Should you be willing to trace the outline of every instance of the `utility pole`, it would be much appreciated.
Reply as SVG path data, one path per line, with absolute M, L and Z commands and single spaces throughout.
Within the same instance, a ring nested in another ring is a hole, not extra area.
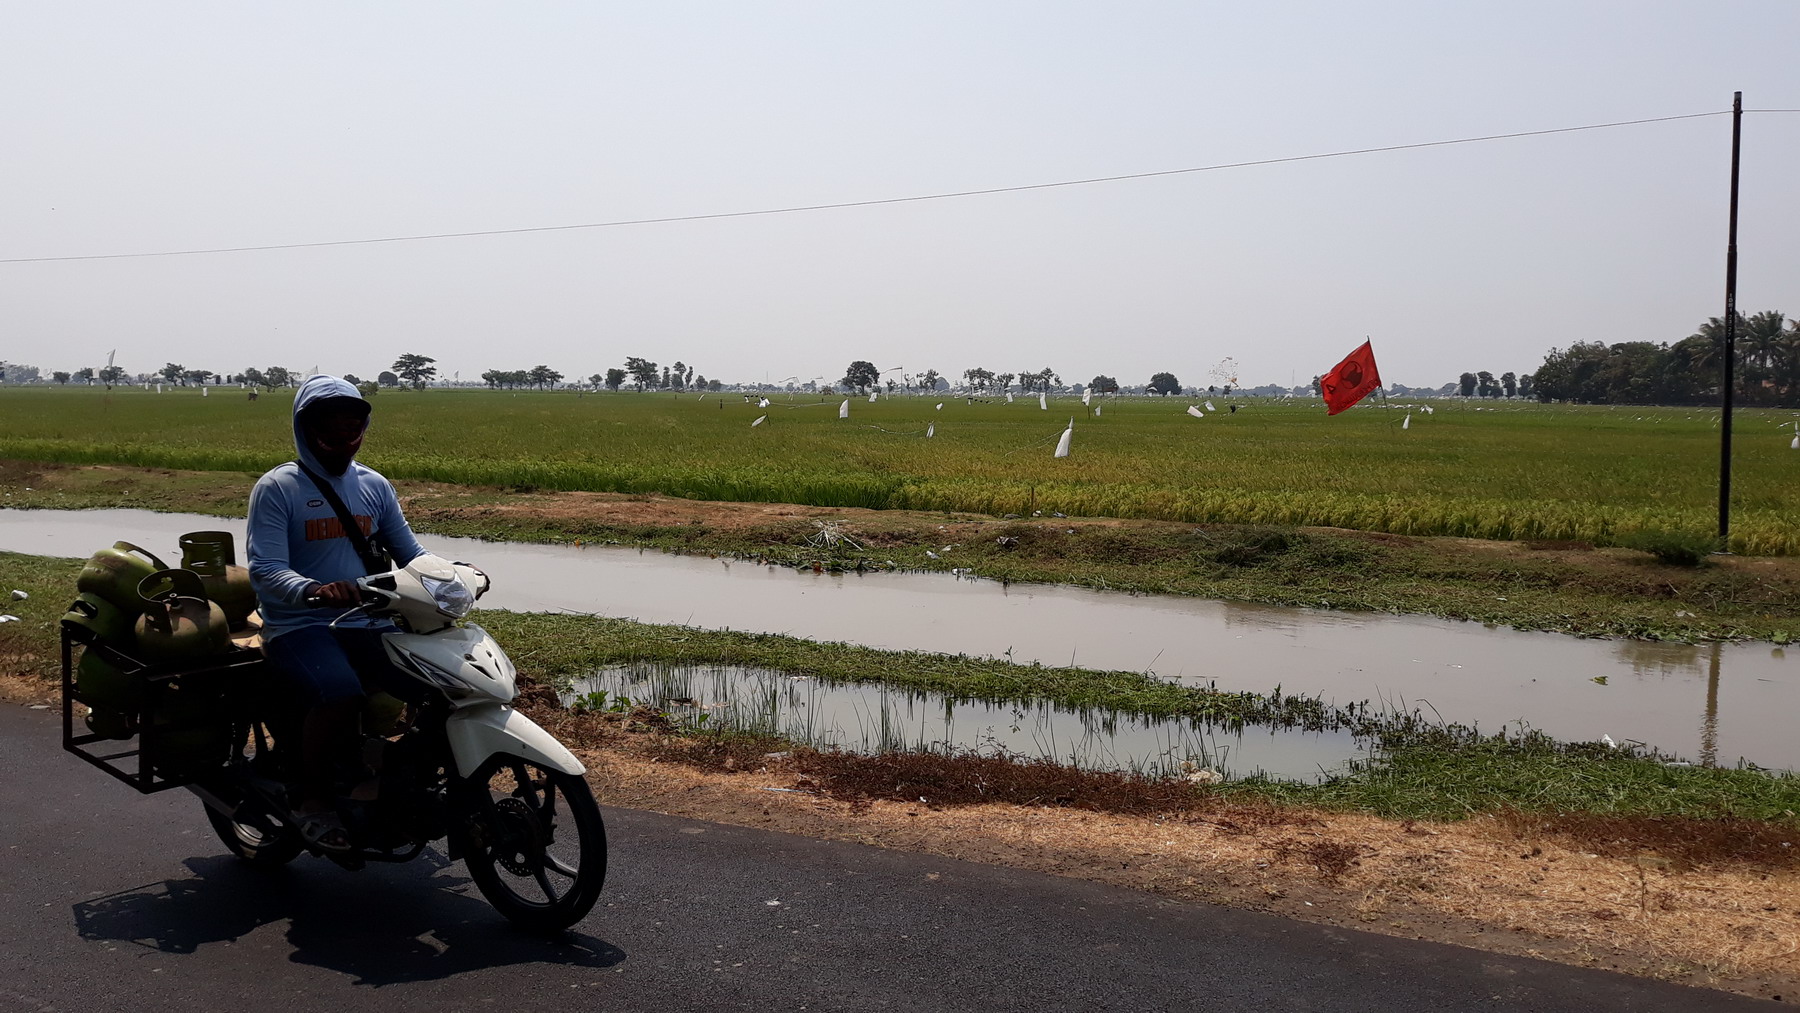
M 1732 115 L 1732 147 L 1731 154 L 1728 241 L 1726 264 L 1726 299 L 1724 325 L 1723 378 L 1719 507 L 1718 512 L 1718 552 L 1729 553 L 1731 446 L 1735 353 L 1737 245 L 1742 98 L 1741 92 L 1734 92 Z

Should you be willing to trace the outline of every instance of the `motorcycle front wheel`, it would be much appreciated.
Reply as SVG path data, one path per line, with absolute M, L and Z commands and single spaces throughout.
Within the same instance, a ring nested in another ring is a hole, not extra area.
M 599 897 L 605 877 L 607 850 L 602 816 L 586 780 L 509 754 L 491 756 L 467 782 L 461 831 L 464 857 L 472 879 L 489 902 L 511 921 L 531 931 L 548 933 L 564 930 L 586 916 Z

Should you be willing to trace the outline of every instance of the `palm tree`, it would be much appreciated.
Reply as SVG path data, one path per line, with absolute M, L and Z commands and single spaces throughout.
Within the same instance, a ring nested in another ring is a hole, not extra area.
M 1720 317 L 1712 317 L 1687 339 L 1692 345 L 1693 349 L 1690 360 L 1694 368 L 1702 370 L 1717 367 L 1720 361 L 1718 357 L 1719 350 L 1723 348 L 1725 339 L 1724 320 Z M 1740 327 L 1743 320 L 1740 315 Z
M 1773 372 L 1778 386 L 1784 396 L 1791 397 L 1800 391 L 1800 319 L 1790 319 L 1777 347 Z
M 1783 337 L 1784 314 L 1778 311 L 1763 311 L 1750 316 L 1741 327 L 1738 339 L 1744 354 L 1746 387 L 1752 394 L 1761 393 L 1769 386 L 1778 385 L 1774 377 L 1776 363 L 1780 356 Z
M 1741 336 L 1752 359 L 1764 367 L 1773 366 L 1779 354 L 1785 320 L 1783 312 L 1778 311 L 1764 311 L 1749 317 L 1741 326 Z
M 1722 366 L 1720 355 L 1725 343 L 1725 320 L 1721 317 L 1712 317 L 1685 341 L 1693 348 L 1690 357 L 1691 366 L 1701 374 L 1719 372 Z M 1738 313 L 1735 324 L 1734 342 L 1737 346 L 1740 366 L 1744 360 L 1744 346 L 1740 340 L 1745 332 L 1747 321 L 1743 314 Z M 1739 369 L 1738 390 L 1744 389 L 1744 370 Z

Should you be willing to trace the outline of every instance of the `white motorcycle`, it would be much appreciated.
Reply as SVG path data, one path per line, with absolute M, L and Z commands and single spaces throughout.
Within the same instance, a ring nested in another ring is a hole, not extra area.
M 239 744 L 221 766 L 191 773 L 187 787 L 202 799 L 213 827 L 230 850 L 254 864 L 281 865 L 308 849 L 353 870 L 371 862 L 401 862 L 415 857 L 433 840 L 448 837 L 449 857 L 463 859 L 482 894 L 506 917 L 533 931 L 558 932 L 583 918 L 598 899 L 605 875 L 606 843 L 602 818 L 579 761 L 554 736 L 510 706 L 516 695 L 514 665 L 481 627 L 461 622 L 490 584 L 486 575 L 472 566 L 425 554 L 396 570 L 360 578 L 364 602 L 338 618 L 361 612 L 392 621 L 399 629 L 381 636 L 390 663 L 418 684 L 401 714 L 365 714 L 364 750 L 346 784 L 376 773 L 379 786 L 373 801 L 340 798 L 338 807 L 353 847 L 346 853 L 308 846 L 290 806 L 298 773 L 298 718 L 261 665 L 233 678 L 221 711 L 232 721 L 231 742 Z

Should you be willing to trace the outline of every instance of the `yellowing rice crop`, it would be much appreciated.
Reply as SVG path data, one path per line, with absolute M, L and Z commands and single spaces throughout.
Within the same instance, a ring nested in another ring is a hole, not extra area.
M 364 460 L 393 477 L 557 489 L 663 493 L 688 498 L 1021 514 L 1034 512 L 1212 522 L 1323 525 L 1402 533 L 1524 539 L 1582 539 L 1604 544 L 1641 529 L 1708 533 L 1716 527 L 1718 439 L 1717 410 L 1441 401 L 1402 430 L 1403 408 L 1362 407 L 1329 419 L 1317 404 L 1239 399 L 1240 412 L 1190 417 L 1181 398 L 1105 399 L 1103 416 L 1093 418 L 1075 397 L 978 404 L 945 395 L 852 399 L 849 419 L 836 417 L 841 396 L 779 395 L 767 409 L 732 394 L 592 394 L 430 390 L 381 393 Z M 160 395 L 135 388 L 0 389 L 0 457 L 256 472 L 291 457 L 290 397 L 265 395 L 253 404 L 234 391 L 181 389 Z M 1800 453 L 1789 449 L 1794 411 L 1752 410 L 1737 413 L 1732 549 L 1751 554 L 1800 553 L 1800 513 L 1795 510 Z M 1073 455 L 1055 460 L 1051 449 L 1074 415 Z

